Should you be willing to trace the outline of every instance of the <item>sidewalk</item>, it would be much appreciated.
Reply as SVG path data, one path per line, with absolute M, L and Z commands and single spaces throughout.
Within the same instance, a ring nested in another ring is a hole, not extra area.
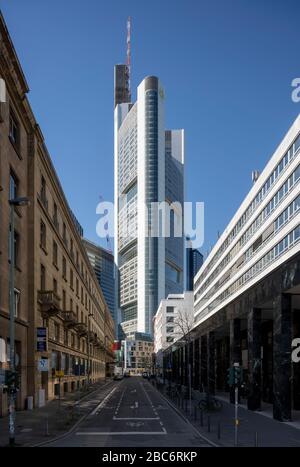
M 239 411 L 238 446 L 243 447 L 255 447 L 257 442 L 257 447 L 300 447 L 300 430 L 292 426 L 288 423 L 283 423 L 275 420 L 262 413 L 250 411 L 243 407 L 239 406 Z M 183 403 L 183 407 L 179 407 L 178 400 L 172 400 L 163 392 L 166 398 L 196 427 L 199 432 L 212 441 L 220 446 L 229 447 L 234 446 L 235 432 L 234 405 L 222 398 L 223 407 L 221 411 L 207 412 L 203 412 L 203 426 L 201 426 L 201 413 L 197 406 L 196 401 L 192 400 L 192 408 L 190 417 L 189 401 Z
M 49 402 L 43 407 L 32 410 L 20 411 L 16 411 L 15 439 L 18 446 L 31 446 L 40 443 L 45 442 L 70 430 L 75 423 L 90 412 L 104 398 L 105 388 L 110 388 L 112 381 L 111 379 L 107 379 L 106 383 L 103 381 L 93 384 L 85 391 L 70 393 L 66 394 L 60 401 L 56 399 Z M 8 416 L 0 418 L 0 447 L 8 446 Z

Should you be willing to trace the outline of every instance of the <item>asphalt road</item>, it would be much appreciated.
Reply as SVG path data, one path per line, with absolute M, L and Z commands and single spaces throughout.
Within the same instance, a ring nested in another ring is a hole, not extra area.
M 186 419 L 172 407 L 148 381 L 140 377 L 130 377 L 114 383 L 104 399 L 76 428 L 71 434 L 53 442 L 47 446 L 117 447 L 140 447 L 204 447 L 209 445 Z

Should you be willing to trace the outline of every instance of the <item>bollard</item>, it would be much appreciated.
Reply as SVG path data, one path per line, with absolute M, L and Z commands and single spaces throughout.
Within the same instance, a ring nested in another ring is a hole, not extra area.
M 200 413 L 200 424 L 203 428 L 203 411 L 201 408 Z
M 255 442 L 254 446 L 257 447 L 258 447 L 258 432 L 255 432 L 255 437 L 254 444 Z
M 211 430 L 210 417 L 208 414 L 207 421 L 207 431 L 210 433 Z
M 219 420 L 218 425 L 218 438 L 220 441 L 221 437 L 221 424 Z
M 194 420 L 197 420 L 197 406 L 195 406 L 194 409 Z

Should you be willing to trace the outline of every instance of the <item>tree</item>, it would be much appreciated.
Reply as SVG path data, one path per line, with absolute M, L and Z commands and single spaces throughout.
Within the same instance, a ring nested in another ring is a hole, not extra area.
M 192 331 L 194 320 L 193 309 L 189 310 L 185 309 L 186 310 L 179 310 L 176 317 L 174 321 L 174 337 L 177 336 L 177 343 L 183 341 L 187 350 L 188 375 L 188 385 L 189 399 L 190 415 L 192 410 L 191 403 L 192 396 L 191 373 L 190 350 L 192 340 Z

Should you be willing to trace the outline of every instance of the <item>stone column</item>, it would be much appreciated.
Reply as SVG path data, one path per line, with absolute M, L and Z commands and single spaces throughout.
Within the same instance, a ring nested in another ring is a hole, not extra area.
M 292 330 L 291 295 L 285 294 L 280 294 L 274 299 L 273 322 L 273 413 L 274 419 L 281 421 L 287 421 L 291 420 L 291 352 Z
M 261 310 L 257 308 L 254 308 L 249 311 L 248 318 L 248 363 L 249 367 L 248 378 L 249 386 L 248 402 L 248 409 L 253 410 L 257 410 L 261 408 Z
M 233 366 L 234 363 L 238 363 L 241 365 L 242 361 L 241 344 L 241 320 L 237 318 L 230 321 L 230 366 Z M 234 387 L 230 387 L 230 403 L 234 403 L 235 400 Z
M 209 332 L 207 337 L 208 347 L 207 357 L 208 379 L 208 390 L 209 394 L 213 395 L 215 394 L 216 372 L 215 350 L 215 333 L 213 332 Z
M 200 356 L 201 366 L 200 370 L 201 374 L 201 385 L 200 390 L 202 393 L 203 389 L 205 392 L 207 389 L 207 374 L 208 376 L 207 369 L 207 335 L 202 335 L 201 338 L 201 358 Z

